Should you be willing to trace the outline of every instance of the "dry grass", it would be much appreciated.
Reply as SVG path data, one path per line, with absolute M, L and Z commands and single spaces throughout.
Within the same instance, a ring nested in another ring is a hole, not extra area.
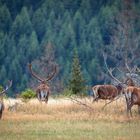
M 65 140 L 69 139 L 80 140 L 90 140 L 97 139 L 101 140 L 105 139 L 124 140 L 138 140 L 140 136 L 140 119 L 137 113 L 137 108 L 133 107 L 133 118 L 129 118 L 126 116 L 125 105 L 123 99 L 108 105 L 103 111 L 102 108 L 105 102 L 101 101 L 92 104 L 89 99 L 83 99 L 82 101 L 94 109 L 91 110 L 82 105 L 78 105 L 66 99 L 58 99 L 56 100 L 50 99 L 48 104 L 41 104 L 34 100 L 16 107 L 17 108 L 13 112 L 6 110 L 4 111 L 3 118 L 0 122 L 0 135 L 1 135 L 0 139 L 4 140 L 14 139 L 14 140 L 18 139 L 22 140 L 23 139 L 32 140 L 32 139 L 36 140 L 40 139 L 55 140 Z

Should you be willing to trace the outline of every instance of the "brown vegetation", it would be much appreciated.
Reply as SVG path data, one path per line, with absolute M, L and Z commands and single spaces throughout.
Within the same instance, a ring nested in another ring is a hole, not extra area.
M 89 105 L 93 108 L 93 111 L 85 106 L 76 104 L 71 100 L 67 98 L 62 99 L 55 99 L 57 100 L 51 99 L 49 100 L 48 104 L 40 103 L 37 99 L 29 101 L 28 103 L 22 103 L 18 101 L 18 105 L 15 110 L 11 111 L 7 110 L 8 106 L 8 101 L 5 102 L 6 108 L 2 119 L 0 122 L 0 136 L 1 134 L 0 140 L 7 140 L 11 139 L 16 140 L 46 140 L 72 140 L 70 139 L 77 140 L 94 140 L 92 139 L 101 140 L 106 140 L 110 139 L 115 140 L 139 140 L 140 135 L 139 130 L 140 122 L 139 117 L 136 112 L 132 118 L 128 118 L 125 112 L 125 103 L 124 99 L 119 99 L 118 101 L 108 105 L 104 110 L 101 109 L 105 102 L 101 100 L 97 103 L 92 103 L 91 99 L 83 98 L 85 99 L 77 99 L 80 101 Z M 133 108 L 134 113 L 135 112 L 135 108 Z
M 102 101 L 92 103 L 92 99 L 88 99 L 88 98 L 79 100 L 84 103 L 90 106 L 94 110 L 91 110 L 85 106 L 79 105 L 74 103 L 70 100 L 67 98 L 63 98 L 65 99 L 56 99 L 58 100 L 50 99 L 51 100 L 47 103 L 49 104 L 41 103 L 40 103 L 36 100 L 31 100 L 30 102 L 22 104 L 19 104 L 14 111 L 9 111 L 6 109 L 4 113 L 3 118 L 5 120 L 13 119 L 26 120 L 37 120 L 41 119 L 46 120 L 53 120 L 53 119 L 57 120 L 61 119 L 62 120 L 68 119 L 73 120 L 80 120 L 78 119 L 87 120 L 99 120 L 101 119 L 113 121 L 123 121 L 128 120 L 128 116 L 127 118 L 125 111 L 126 111 L 126 104 L 124 99 L 122 98 L 110 104 L 103 110 L 102 109 L 105 103 L 105 101 L 100 100 Z M 138 119 L 138 117 L 137 113 L 133 113 L 135 114 L 133 118 L 131 119 Z M 135 112 L 136 108 L 134 106 L 133 111 L 134 112 Z

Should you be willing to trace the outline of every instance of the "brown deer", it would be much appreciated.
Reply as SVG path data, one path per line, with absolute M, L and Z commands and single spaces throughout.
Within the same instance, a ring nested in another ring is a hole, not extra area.
M 93 87 L 92 88 L 92 89 L 94 93 L 94 101 L 98 101 L 96 100 L 101 99 L 108 100 L 106 99 L 111 100 L 112 100 L 116 97 L 122 93 L 122 89 L 123 89 L 121 85 L 113 86 L 115 85 L 97 85 Z
M 106 61 L 107 57 L 105 54 L 103 54 L 105 66 L 106 66 L 108 72 L 112 79 L 113 79 L 118 83 L 115 87 L 115 85 L 107 85 L 109 84 L 105 85 L 97 85 L 92 87 L 93 92 L 94 94 L 93 93 L 94 98 L 93 101 L 98 101 L 100 99 L 106 100 L 110 100 L 110 102 L 106 103 L 104 106 L 104 107 L 108 104 L 117 99 L 121 96 L 123 92 L 124 86 L 124 84 L 126 83 L 122 82 L 115 77 L 112 72 L 113 72 L 114 69 L 109 69 Z
M 128 72 L 127 76 L 128 74 L 129 76 L 126 81 L 128 86 L 124 89 L 124 92 L 126 101 L 127 111 L 127 115 L 129 115 L 129 113 L 132 117 L 132 112 L 131 110 L 133 106 L 133 105 L 137 105 L 138 107 L 138 112 L 140 115 L 140 89 L 139 84 L 140 86 L 139 79 L 139 75 L 136 73 L 140 73 L 140 69 L 136 66 L 135 66 L 132 68 L 131 69 L 128 65 L 128 63 L 126 60 L 125 64 Z M 135 77 L 135 80 L 132 80 L 132 77 Z
M 12 81 L 9 81 L 9 85 L 4 89 L 0 92 L 0 118 L 1 120 L 4 108 L 3 96 L 6 92 L 12 85 Z
M 125 90 L 124 88 L 125 99 L 126 97 L 127 111 L 127 115 L 129 115 L 129 112 L 132 117 L 132 113 L 131 109 L 133 106 L 134 105 L 138 105 L 138 112 L 140 115 L 140 87 L 132 86 L 128 86 Z
M 47 82 L 53 78 L 56 72 L 56 66 L 55 66 L 53 71 L 52 74 L 45 79 L 44 79 L 40 77 L 36 74 L 35 75 L 35 71 L 34 73 L 32 69 L 32 64 L 28 64 L 31 75 L 38 80 L 40 80 L 38 81 L 42 83 L 36 88 L 36 92 L 38 100 L 41 101 L 45 101 L 47 103 L 48 102 L 48 98 L 50 93 L 50 89 L 47 83 Z

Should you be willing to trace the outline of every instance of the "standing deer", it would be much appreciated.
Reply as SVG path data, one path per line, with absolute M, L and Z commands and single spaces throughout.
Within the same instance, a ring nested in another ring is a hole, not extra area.
M 0 92 L 0 118 L 1 120 L 4 108 L 3 96 L 6 92 L 12 85 L 12 81 L 9 81 L 9 85 L 4 89 Z
M 127 113 L 128 116 L 130 114 L 132 117 L 132 112 L 131 110 L 133 106 L 133 105 L 137 105 L 138 107 L 138 112 L 140 115 L 140 89 L 139 85 L 140 85 L 138 73 L 140 72 L 140 70 L 137 66 L 133 66 L 135 67 L 131 69 L 128 65 L 128 63 L 126 60 L 125 64 L 127 69 L 129 73 L 126 74 L 130 77 L 127 78 L 127 85 L 128 85 L 124 90 L 125 97 L 126 101 Z M 132 79 L 133 76 L 133 81 Z
M 50 89 L 47 83 L 47 82 L 53 78 L 56 72 L 56 65 L 51 75 L 49 76 L 45 79 L 44 79 L 40 77 L 36 74 L 35 75 L 35 71 L 34 73 L 32 69 L 32 64 L 27 65 L 29 66 L 29 69 L 32 76 L 38 80 L 40 80 L 38 81 L 42 83 L 36 88 L 36 92 L 38 100 L 41 101 L 45 101 L 47 103 L 48 102 L 48 98 L 50 93 Z
M 132 113 L 131 109 L 133 106 L 134 105 L 138 105 L 138 111 L 140 115 L 140 87 L 132 86 L 128 86 L 124 91 L 125 96 L 126 100 L 127 108 L 127 115 L 129 115 L 129 112 L 132 117 Z

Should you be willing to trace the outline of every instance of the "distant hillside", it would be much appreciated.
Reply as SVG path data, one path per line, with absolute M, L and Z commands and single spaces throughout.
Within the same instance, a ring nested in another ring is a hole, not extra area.
M 123 67 L 123 57 L 127 57 L 131 60 L 135 54 L 134 65 L 140 65 L 139 57 L 140 47 L 139 35 L 140 31 L 140 18 L 138 18 L 140 14 L 140 4 L 139 0 L 132 1 L 130 0 L 38 0 L 0 0 L 0 84 L 5 85 L 8 79 L 13 80 L 13 86 L 10 94 L 18 93 L 25 89 L 25 88 L 33 86 L 38 82 L 32 79 L 27 66 L 28 62 L 33 62 L 33 67 L 36 72 L 43 76 L 45 76 L 52 71 L 52 68 L 56 63 L 59 71 L 51 83 L 51 85 L 54 91 L 61 91 L 66 87 L 69 79 L 73 53 L 74 48 L 78 49 L 78 53 L 82 71 L 87 85 L 93 85 L 93 84 L 109 82 L 110 80 L 106 73 L 106 68 L 105 70 L 102 54 L 103 51 L 107 52 L 109 57 L 109 66 L 113 67 L 116 66 Z

